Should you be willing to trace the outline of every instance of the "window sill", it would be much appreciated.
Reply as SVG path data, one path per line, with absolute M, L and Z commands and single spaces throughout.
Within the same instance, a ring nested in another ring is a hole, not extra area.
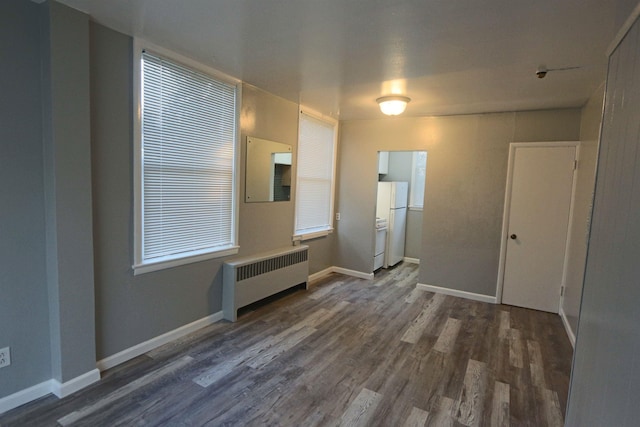
M 333 227 L 328 229 L 310 232 L 302 234 L 297 234 L 292 237 L 292 241 L 297 242 L 295 241 L 299 241 L 299 242 L 313 239 L 321 237 L 324 237 L 332 233 L 333 233 Z
M 216 258 L 237 254 L 239 250 L 239 246 L 232 246 L 224 249 L 211 252 L 199 253 L 178 258 L 173 258 L 169 259 L 165 258 L 152 262 L 142 263 L 133 265 L 134 276 L 146 273 L 170 268 L 193 263 Z

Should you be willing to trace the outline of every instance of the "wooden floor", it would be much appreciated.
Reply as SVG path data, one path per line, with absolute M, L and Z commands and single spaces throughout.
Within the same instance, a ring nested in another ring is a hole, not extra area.
M 379 272 L 373 282 L 335 274 L 312 285 L 309 291 L 294 291 L 242 315 L 237 323 L 219 322 L 103 373 L 102 381 L 61 401 L 51 395 L 0 416 L 1 426 L 52 426 L 56 425 L 121 426 L 145 425 L 164 426 L 243 426 L 248 425 L 297 426 L 562 426 L 566 404 L 572 349 L 558 316 L 514 307 L 482 303 L 415 289 L 418 267 L 410 264 Z

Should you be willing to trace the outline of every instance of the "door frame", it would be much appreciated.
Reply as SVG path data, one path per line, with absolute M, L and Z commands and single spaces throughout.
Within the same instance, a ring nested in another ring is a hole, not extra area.
M 506 186 L 500 249 L 498 273 L 496 291 L 496 302 L 501 305 L 503 291 L 509 221 L 513 175 L 515 152 L 517 148 L 530 147 L 575 147 L 576 151 L 575 157 L 576 161 L 576 167 L 574 167 L 569 214 L 563 264 L 563 269 L 561 283 L 561 290 L 564 290 L 566 282 L 568 263 L 568 257 L 570 250 L 572 234 L 574 209 L 577 180 L 577 166 L 580 160 L 580 141 L 551 141 L 547 142 L 514 142 L 509 144 L 509 151 Z M 561 291 L 559 301 L 558 313 L 562 314 L 562 306 L 565 292 Z

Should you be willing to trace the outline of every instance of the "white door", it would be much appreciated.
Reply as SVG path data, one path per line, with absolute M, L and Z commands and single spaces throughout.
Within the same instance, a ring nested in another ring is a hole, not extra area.
M 506 248 L 504 267 L 502 303 L 556 313 L 559 311 L 560 289 L 562 283 L 571 204 L 576 154 L 576 145 L 562 144 L 558 146 L 545 145 L 512 144 L 510 152 L 510 168 L 512 172 L 510 181 L 507 185 L 507 205 L 508 213 L 503 244 Z

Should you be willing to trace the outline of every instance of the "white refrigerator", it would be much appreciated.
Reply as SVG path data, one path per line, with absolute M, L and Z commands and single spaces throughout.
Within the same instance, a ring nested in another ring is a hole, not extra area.
M 403 260 L 404 256 L 407 209 L 408 199 L 408 182 L 379 182 L 378 187 L 376 216 L 387 220 L 388 226 L 384 262 L 383 267 L 387 268 L 396 264 Z

